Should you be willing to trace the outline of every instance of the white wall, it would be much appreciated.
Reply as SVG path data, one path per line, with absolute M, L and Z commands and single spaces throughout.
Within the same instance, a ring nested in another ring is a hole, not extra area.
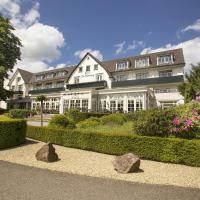
M 89 55 L 87 56 L 86 56 L 84 60 L 79 64 L 71 76 L 69 80 L 68 84 L 73 84 L 75 83 L 74 80 L 75 77 L 79 77 L 79 83 L 92 82 L 98 81 L 96 79 L 96 75 L 98 74 L 102 74 L 103 76 L 103 80 L 107 81 L 108 86 L 110 89 L 111 85 L 111 81 L 108 74 L 104 68 L 100 65 Z M 86 72 L 86 66 L 90 65 L 90 72 Z M 97 64 L 98 64 L 98 70 L 94 70 L 94 65 Z M 81 72 L 79 72 L 79 67 L 82 67 L 83 69 L 83 71 Z

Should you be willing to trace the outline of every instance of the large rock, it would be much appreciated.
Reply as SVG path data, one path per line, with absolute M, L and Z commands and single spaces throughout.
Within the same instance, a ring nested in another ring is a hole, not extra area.
M 113 160 L 113 165 L 115 170 L 120 173 L 129 173 L 138 171 L 140 166 L 140 161 L 139 157 L 131 153 L 126 154 L 121 156 L 116 156 L 114 162 Z
M 42 148 L 37 151 L 36 155 L 36 159 L 40 161 L 49 162 L 53 162 L 58 160 L 58 155 L 55 151 L 55 149 L 52 144 L 53 143 L 49 142 L 42 147 Z

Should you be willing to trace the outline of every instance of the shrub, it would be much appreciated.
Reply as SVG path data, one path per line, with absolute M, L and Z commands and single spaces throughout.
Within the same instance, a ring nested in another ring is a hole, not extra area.
M 12 118 L 26 118 L 33 112 L 31 110 L 19 109 L 13 109 L 9 110 L 8 116 Z
M 137 116 L 135 118 L 133 128 L 135 133 L 140 135 L 153 136 L 167 137 L 168 136 L 171 134 L 172 120 L 174 118 L 175 114 L 174 110 L 170 108 L 171 109 L 167 109 L 155 108 L 157 109 L 153 109 L 145 111 L 138 112 Z
M 87 119 L 78 123 L 77 126 L 79 128 L 86 128 L 95 127 L 99 125 L 100 125 L 100 118 L 95 117 L 91 117 Z
M 127 121 L 127 120 L 124 114 L 116 113 L 118 114 L 112 114 L 101 117 L 101 122 L 104 126 L 105 124 L 109 125 L 113 125 L 113 124 L 117 125 L 121 125 Z
M 27 135 L 28 137 L 45 142 L 50 141 L 56 144 L 61 145 L 68 147 L 78 148 L 88 150 L 109 154 L 119 155 L 130 152 L 136 154 L 142 158 L 147 159 L 158 161 L 167 162 L 177 163 L 182 164 L 193 166 L 200 166 L 200 140 L 188 140 L 176 138 L 167 138 L 155 137 L 139 136 L 135 135 L 131 136 L 97 134 L 93 132 L 87 132 L 83 133 L 76 129 L 72 130 L 65 129 L 53 129 L 46 127 L 37 127 L 29 126 L 28 128 Z
M 52 116 L 49 122 L 49 127 L 54 127 L 63 128 L 70 127 L 68 128 L 72 127 L 71 128 L 75 126 L 73 122 L 64 115 L 58 114 L 53 116 Z
M 24 141 L 25 143 L 26 131 L 26 121 L 22 119 L 11 119 L 7 117 L 3 116 L 1 116 L 0 119 L 0 148 L 6 148 L 18 145 L 23 143 Z

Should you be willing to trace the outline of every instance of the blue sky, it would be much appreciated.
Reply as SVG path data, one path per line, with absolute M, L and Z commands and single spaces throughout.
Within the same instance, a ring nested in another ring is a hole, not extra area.
M 59 0 L 55 1 L 43 0 L 33 1 L 29 0 L 0 0 L 0 12 L 9 17 L 16 28 L 16 33 L 21 39 L 24 45 L 22 58 L 25 60 L 17 65 L 32 70 L 39 70 L 50 67 L 61 66 L 77 63 L 86 51 L 90 51 L 99 58 L 104 60 L 129 56 L 136 55 L 141 53 L 180 47 L 184 48 L 187 65 L 198 62 L 198 56 L 200 52 L 200 20 L 200 16 L 199 12 L 200 4 L 200 0 L 108 0 Z M 193 56 L 193 52 L 199 53 L 198 54 Z M 41 67 L 33 67 L 34 63 L 36 65 Z M 31 10 L 33 12 L 28 15 Z M 7 2 L 5 7 L 5 1 Z

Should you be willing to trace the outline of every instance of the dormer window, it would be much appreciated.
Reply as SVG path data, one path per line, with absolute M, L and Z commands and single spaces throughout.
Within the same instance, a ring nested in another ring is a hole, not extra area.
M 149 65 L 149 58 L 143 58 L 135 60 L 135 68 L 139 68 L 148 67 Z
M 57 71 L 57 76 L 60 77 L 65 75 L 65 71 L 59 71 L 58 73 Z
M 83 70 L 83 67 L 79 67 L 79 72 L 80 74 Z
M 173 55 L 163 55 L 165 56 L 161 56 L 157 57 L 157 65 L 163 65 L 173 63 Z
M 37 75 L 36 78 L 36 80 L 40 80 L 44 79 L 44 75 Z
M 123 61 L 116 63 L 116 69 L 119 70 L 124 70 L 128 68 L 129 62 L 127 61 Z
M 52 73 L 50 74 L 46 74 L 46 78 L 49 79 L 49 78 L 53 78 L 54 74 Z
M 86 72 L 90 72 L 90 65 L 89 65 L 87 66 L 86 67 Z

